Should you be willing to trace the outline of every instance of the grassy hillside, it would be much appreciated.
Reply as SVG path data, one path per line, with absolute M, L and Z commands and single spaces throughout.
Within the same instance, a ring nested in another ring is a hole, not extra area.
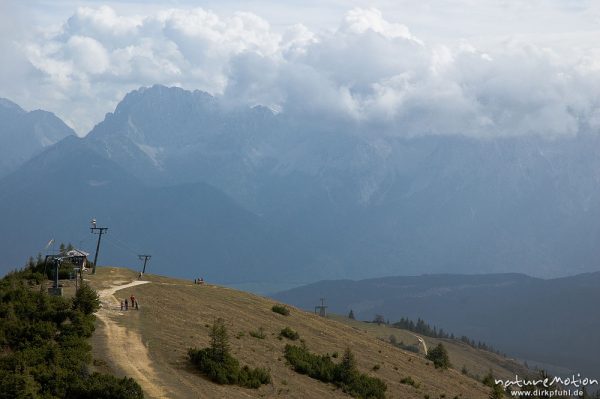
M 420 317 L 429 323 L 459 336 L 463 335 L 481 341 L 515 357 L 526 360 L 531 365 L 538 364 L 553 375 L 569 375 L 574 372 L 589 375 L 600 375 L 600 365 L 596 356 L 600 351 L 600 318 L 590 316 L 597 314 L 597 305 L 600 301 L 600 271 L 555 279 L 542 279 L 519 274 L 496 274 L 464 275 L 450 274 L 383 277 L 356 281 L 348 280 L 324 281 L 292 289 L 272 296 L 276 299 L 306 309 L 312 309 L 319 297 L 326 296 L 329 309 L 340 314 L 347 314 L 351 308 L 359 320 L 372 320 L 377 313 L 393 322 L 403 317 L 415 320 Z
M 431 398 L 487 398 L 490 389 L 470 377 L 461 374 L 463 364 L 474 374 L 483 374 L 492 367 L 498 375 L 511 376 L 516 365 L 495 355 L 445 341 L 455 368 L 445 371 L 436 370 L 422 355 L 401 350 L 377 338 L 389 336 L 391 332 L 407 343 L 415 337 L 405 331 L 361 323 L 322 318 L 292 307 L 289 317 L 275 313 L 270 309 L 276 301 L 243 292 L 208 284 L 199 286 L 191 282 L 156 276 L 145 276 L 148 283 L 116 291 L 115 297 L 120 299 L 134 295 L 140 303 L 139 311 L 121 311 L 115 298 L 103 297 L 104 312 L 93 340 L 97 368 L 118 374 L 132 373 L 145 390 L 147 396 L 183 398 L 211 397 L 222 398 L 271 397 L 279 396 L 293 398 L 350 397 L 332 385 L 322 383 L 292 371 L 283 357 L 283 349 L 288 340 L 277 338 L 281 329 L 288 326 L 297 331 L 311 352 L 322 354 L 338 352 L 341 356 L 347 344 L 352 348 L 361 371 L 384 380 L 388 387 L 387 398 L 424 398 L 426 394 Z M 232 353 L 242 364 L 270 369 L 273 383 L 256 390 L 214 384 L 194 370 L 187 361 L 187 349 L 194 346 L 204 347 L 209 345 L 209 327 L 218 316 L 224 319 L 229 333 Z M 85 276 L 94 288 L 102 290 L 114 285 L 126 284 L 136 279 L 135 273 L 126 269 L 100 268 L 95 276 Z M 400 383 L 401 379 L 409 376 L 419 384 L 418 388 Z M 253 338 L 249 333 L 263 327 L 266 339 Z M 438 341 L 426 338 L 427 344 L 431 347 Z
M 525 375 L 532 372 L 513 359 L 504 357 L 492 352 L 476 349 L 458 340 L 432 338 L 425 336 L 419 336 L 424 339 L 429 350 L 441 342 L 447 349 L 454 368 L 462 372 L 464 366 L 468 375 L 479 380 L 491 370 L 494 376 L 506 378 L 506 379 L 513 378 L 515 374 Z M 333 314 L 330 318 L 350 326 L 379 340 L 389 341 L 392 334 L 398 342 L 402 342 L 407 345 L 415 346 L 420 348 L 416 334 L 406 330 L 391 327 L 384 324 L 380 325 L 353 320 Z

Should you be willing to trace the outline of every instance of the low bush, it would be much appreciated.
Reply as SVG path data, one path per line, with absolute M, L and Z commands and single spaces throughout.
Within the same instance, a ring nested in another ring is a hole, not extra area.
M 283 337 L 294 341 L 299 339 L 300 338 L 299 333 L 289 327 L 284 327 L 281 331 L 279 335 L 281 337 Z
M 259 327 L 259 329 L 254 331 L 250 331 L 249 334 L 251 336 L 258 339 L 265 339 L 266 337 L 266 335 L 263 328 L 261 327 Z
M 238 360 L 233 357 L 229 352 L 227 332 L 224 323 L 222 319 L 217 319 L 211 329 L 210 335 L 211 339 L 211 347 L 201 349 L 191 348 L 188 351 L 188 356 L 191 362 L 205 375 L 212 381 L 221 384 L 228 384 L 257 389 L 263 384 L 267 384 L 271 382 L 271 378 L 269 373 L 266 369 L 258 368 L 253 369 L 246 366 L 240 367 Z
M 191 362 L 205 375 L 212 381 L 221 384 L 238 385 L 244 387 L 256 389 L 263 384 L 267 384 L 271 382 L 271 378 L 269 373 L 266 369 L 258 368 L 252 369 L 247 366 L 240 367 L 238 360 L 233 357 L 229 354 L 225 355 L 222 360 L 215 359 L 210 348 L 202 349 L 191 349 L 187 352 Z
M 285 316 L 289 316 L 290 312 L 289 308 L 287 306 L 280 304 L 275 304 L 277 305 L 273 305 L 272 310 L 274 312 Z
M 451 366 L 449 358 L 447 351 L 441 342 L 436 347 L 428 352 L 426 358 L 434 363 L 435 368 L 447 369 Z
M 120 379 L 114 376 L 95 373 L 82 380 L 78 385 L 71 388 L 67 396 L 68 398 L 87 399 L 140 399 L 144 398 L 143 392 L 140 386 L 131 378 L 125 377 Z
M 412 377 L 408 376 L 403 378 L 400 381 L 400 383 L 413 386 L 413 387 L 418 388 L 420 384 L 416 383 Z
M 336 364 L 332 361 L 331 357 L 327 355 L 318 355 L 310 353 L 305 346 L 288 345 L 284 348 L 285 358 L 296 372 L 307 375 L 312 378 L 328 383 L 333 383 L 347 393 L 357 398 L 372 399 L 381 399 L 385 398 L 386 385 L 382 380 L 360 373 L 357 369 L 353 354 L 349 349 L 347 349 L 340 363 Z

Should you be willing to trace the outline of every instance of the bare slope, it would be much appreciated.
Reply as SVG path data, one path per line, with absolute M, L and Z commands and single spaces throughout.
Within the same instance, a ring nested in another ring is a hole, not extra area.
M 438 371 L 423 356 L 403 351 L 377 338 L 379 331 L 371 331 L 362 324 L 350 325 L 317 316 L 292 307 L 290 316 L 283 316 L 270 311 L 274 301 L 251 294 L 208 284 L 199 287 L 191 282 L 154 276 L 146 276 L 147 284 L 137 285 L 128 284 L 136 277 L 132 271 L 114 268 L 100 268 L 97 275 L 88 277 L 90 283 L 102 293 L 103 309 L 99 313 L 100 322 L 93 340 L 96 363 L 118 373 L 136 377 L 149 397 L 196 398 L 230 398 L 265 397 L 308 398 L 350 397 L 334 387 L 296 373 L 287 366 L 283 357 L 283 348 L 288 341 L 277 339 L 278 331 L 287 326 L 297 330 L 311 351 L 319 353 L 342 352 L 348 344 L 356 355 L 360 370 L 383 379 L 388 385 L 387 398 L 422 398 L 427 394 L 433 399 L 445 394 L 445 398 L 487 398 L 489 390 L 477 381 L 461 374 L 462 363 L 473 365 L 480 363 L 483 367 L 494 366 L 493 358 L 469 348 L 461 351 L 460 345 L 449 344 L 451 357 L 462 360 L 456 365 L 458 370 Z M 208 326 L 218 317 L 223 317 L 228 328 L 232 352 L 244 365 L 270 368 L 274 383 L 256 390 L 214 384 L 189 367 L 186 356 L 187 348 L 194 346 L 203 347 L 209 345 Z M 134 295 L 140 303 L 140 310 L 120 311 L 119 300 Z M 263 327 L 267 335 L 266 339 L 253 338 L 248 333 Z M 401 379 L 409 376 L 420 384 L 419 388 L 399 383 Z M 509 375 L 509 370 L 497 368 L 497 374 Z M 400 339 L 403 330 L 394 330 Z M 119 290 L 111 287 L 120 285 L 125 288 Z M 372 371 L 375 365 L 381 366 L 377 371 Z

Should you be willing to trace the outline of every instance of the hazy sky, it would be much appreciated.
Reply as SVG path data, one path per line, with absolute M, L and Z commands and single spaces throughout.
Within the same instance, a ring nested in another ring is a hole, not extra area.
M 600 2 L 592 0 L 516 0 L 272 1 L 36 1 L 0 0 L 0 97 L 7 97 L 29 110 L 39 108 L 54 112 L 83 135 L 104 117 L 129 90 L 158 83 L 208 91 L 226 101 L 251 105 L 262 104 L 277 110 L 345 119 L 396 134 L 406 135 L 454 133 L 485 136 L 527 134 L 558 135 L 600 130 Z

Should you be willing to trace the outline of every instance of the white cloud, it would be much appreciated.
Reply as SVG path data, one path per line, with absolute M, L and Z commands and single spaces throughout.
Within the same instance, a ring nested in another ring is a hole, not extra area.
M 366 9 L 355 8 L 347 13 L 341 25 L 341 31 L 357 34 L 363 34 L 369 31 L 377 33 L 389 39 L 399 38 L 411 40 L 420 43 L 422 42 L 413 36 L 405 25 L 395 23 L 391 23 L 385 20 L 380 10 L 372 8 Z
M 95 75 L 100 74 L 106 71 L 110 65 L 108 53 L 102 44 L 93 38 L 76 35 L 70 37 L 66 43 L 66 51 L 65 58 L 72 60 L 76 71 L 85 74 Z
M 380 10 L 355 8 L 347 12 L 336 29 L 312 30 L 300 23 L 276 28 L 266 20 L 253 13 L 239 12 L 222 15 L 202 8 L 157 10 L 145 15 L 122 14 L 107 6 L 96 8 L 80 8 L 57 30 L 51 30 L 22 42 L 19 56 L 30 62 L 30 78 L 23 82 L 28 92 L 36 91 L 39 106 L 52 110 L 73 123 L 80 133 L 84 133 L 114 107 L 124 93 L 135 88 L 157 83 L 207 91 L 231 102 L 251 105 L 260 104 L 313 120 L 351 122 L 367 129 L 398 135 L 459 134 L 482 136 L 529 134 L 554 135 L 575 134 L 582 129 L 599 130 L 600 100 L 600 50 L 589 51 L 589 45 L 567 50 L 514 37 L 505 37 L 484 42 L 467 39 L 447 42 L 419 38 L 405 24 L 389 20 Z M 572 1 L 566 13 L 580 15 L 583 3 Z M 509 6 L 523 12 L 526 1 Z
M 129 36 L 138 34 L 138 30 L 142 22 L 143 17 L 118 16 L 113 9 L 107 6 L 102 6 L 97 8 L 82 7 L 78 8 L 74 15 L 69 18 L 64 26 L 64 32 L 65 36 L 74 35 L 82 35 L 99 38 L 104 41 L 113 41 L 119 37 L 123 38 Z

